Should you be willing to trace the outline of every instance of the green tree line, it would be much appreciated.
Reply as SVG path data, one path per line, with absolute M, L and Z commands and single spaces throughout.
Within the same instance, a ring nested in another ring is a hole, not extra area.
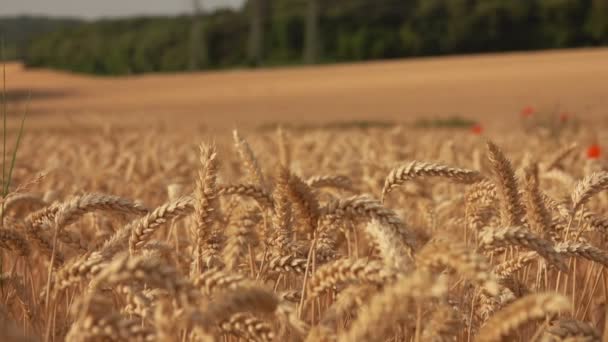
M 32 16 L 20 16 L 16 17 L 0 17 L 0 38 L 3 42 L 4 46 L 3 51 L 4 58 L 9 60 L 22 58 L 25 56 L 29 43 L 31 39 L 42 34 L 54 31 L 61 28 L 79 25 L 83 21 L 67 18 L 52 18 Z
M 242 9 L 197 13 L 191 16 L 102 20 L 64 27 L 31 40 L 24 55 L 26 64 L 35 67 L 51 67 L 78 72 L 113 75 L 166 71 L 170 72 L 196 69 L 219 69 L 232 67 L 290 65 L 304 63 L 326 63 L 436 55 L 595 46 L 608 45 L 608 1 L 604 0 L 249 0 Z

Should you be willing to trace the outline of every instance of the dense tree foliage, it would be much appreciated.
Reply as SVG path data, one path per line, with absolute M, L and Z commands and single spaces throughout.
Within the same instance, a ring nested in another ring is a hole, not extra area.
M 22 58 L 25 54 L 29 42 L 33 37 L 62 28 L 75 26 L 81 24 L 80 20 L 65 18 L 54 18 L 54 19 L 43 17 L 21 16 L 17 17 L 0 17 L 0 37 L 4 42 L 4 49 L 3 54 L 6 59 L 13 59 Z
M 465 53 L 559 48 L 608 45 L 608 2 L 604 0 L 323 0 L 316 11 L 319 36 L 316 48 L 316 60 L 327 63 L 332 62 Z M 31 66 L 43 66 L 97 74 L 122 74 L 189 70 L 191 55 L 193 17 L 183 16 L 170 18 L 144 18 L 96 21 L 77 26 L 70 26 L 40 36 L 32 41 L 27 52 L 26 63 Z M 206 50 L 204 68 L 213 69 L 253 65 L 282 65 L 303 63 L 305 55 L 306 29 L 309 0 L 266 0 L 262 9 L 257 12 L 262 21 L 261 62 L 252 62 L 250 48 L 251 6 L 246 6 L 241 10 L 222 10 L 206 14 L 203 20 Z

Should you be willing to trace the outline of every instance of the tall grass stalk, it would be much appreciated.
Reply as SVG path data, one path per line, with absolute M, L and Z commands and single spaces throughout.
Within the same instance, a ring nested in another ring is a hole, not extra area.
M 10 164 L 7 170 L 6 157 L 6 139 L 8 134 L 7 129 L 8 108 L 7 105 L 8 101 L 6 97 L 7 92 L 6 89 L 6 63 L 4 59 L 4 41 L 3 38 L 0 47 L 0 57 L 2 61 L 2 198 L 4 199 L 9 194 L 13 171 L 15 168 L 15 163 L 17 160 L 17 154 L 23 133 L 23 128 L 25 124 L 25 118 L 27 115 L 31 98 L 31 91 L 28 95 L 25 105 L 25 109 L 21 118 L 21 122 L 19 126 L 19 131 L 17 134 L 17 140 L 15 143 L 15 147 L 12 152 Z M 2 212 L 2 222 L 4 222 L 4 209 Z
M 25 109 L 22 116 L 19 129 L 16 140 L 15 146 L 12 152 L 10 165 L 7 165 L 7 138 L 8 134 L 7 121 L 8 114 L 7 103 L 8 103 L 6 85 L 6 65 L 4 55 L 4 40 L 1 38 L 0 47 L 0 58 L 2 62 L 3 75 L 2 100 L 2 109 L 3 125 L 2 134 L 3 138 L 2 151 L 2 200 L 3 198 L 2 209 L 4 209 L 4 200 L 9 194 L 13 171 L 15 166 L 17 154 L 19 148 L 24 127 L 25 119 L 27 115 L 31 98 L 31 92 L 28 96 Z M 0 225 L 3 226 L 4 218 L 4 210 L 2 210 L 1 220 Z
M 0 227 L 4 227 L 5 200 L 9 193 L 10 189 L 10 183 L 12 178 L 12 174 L 16 161 L 17 152 L 21 141 L 25 120 L 28 110 L 31 97 L 31 91 L 28 95 L 28 98 L 26 102 L 26 107 L 23 113 L 17 138 L 11 159 L 11 163 L 7 174 L 6 151 L 8 130 L 7 129 L 8 105 L 6 83 L 6 64 L 4 52 L 5 50 L 4 38 L 0 36 L 0 61 L 2 64 L 2 77 L 3 81 L 1 96 L 0 95 L 1 103 L 0 107 L 3 119 L 3 128 L 2 133 L 3 137 L 2 152 L 2 192 L 0 222 Z M 3 274 L 3 264 L 2 253 L 0 253 L 0 274 Z
M 7 112 L 6 103 L 7 103 L 6 96 L 6 67 L 4 59 L 4 39 L 0 36 L 0 60 L 2 61 L 3 73 L 3 83 L 1 101 L 2 99 L 2 114 L 5 119 L 6 117 L 6 110 Z M 2 198 L 2 213 L 0 216 L 0 227 L 4 228 L 4 200 L 5 196 L 3 191 Z M 0 274 L 4 273 L 3 272 L 3 260 L 1 252 L 0 255 Z M 3 164 L 3 176 L 2 181 L 3 187 L 5 183 L 4 176 L 4 162 Z M 3 147 L 6 145 L 4 142 Z
M 3 157 L 2 176 L 2 181 L 3 189 L 2 196 L 4 200 L 6 194 L 4 190 L 6 183 L 6 150 L 7 128 L 7 105 L 6 92 L 7 94 L 6 85 L 6 67 L 4 55 L 4 40 L 2 37 L 0 47 L 0 57 L 2 61 L 3 71 L 3 80 L 2 103 L 3 129 L 3 144 L 2 153 Z

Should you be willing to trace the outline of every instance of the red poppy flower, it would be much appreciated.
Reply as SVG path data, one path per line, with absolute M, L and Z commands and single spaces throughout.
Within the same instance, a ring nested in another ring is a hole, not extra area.
M 471 128 L 471 133 L 478 135 L 482 134 L 483 130 L 483 127 L 479 124 L 474 124 Z
M 531 116 L 535 113 L 535 109 L 529 105 L 521 110 L 520 115 L 523 117 L 529 117 Z
M 569 114 L 567 113 L 561 113 L 559 117 L 560 122 L 564 123 L 568 121 L 569 119 Z
M 591 144 L 587 149 L 587 158 L 590 159 L 599 159 L 601 155 L 601 149 L 599 145 L 600 144 Z

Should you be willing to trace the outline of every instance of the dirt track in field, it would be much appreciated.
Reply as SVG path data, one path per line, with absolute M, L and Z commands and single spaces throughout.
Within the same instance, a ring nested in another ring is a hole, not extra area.
M 26 70 L 16 63 L 7 65 L 7 85 L 13 111 L 18 111 L 31 90 L 31 121 L 52 122 L 58 125 L 87 121 L 123 122 L 127 124 L 169 122 L 191 125 L 226 126 L 261 124 L 276 122 L 317 123 L 351 120 L 378 120 L 405 121 L 421 117 L 459 116 L 489 122 L 517 119 L 518 110 L 529 104 L 542 111 L 566 111 L 583 118 L 608 118 L 608 49 L 595 49 L 476 56 L 418 59 L 329 66 L 258 70 L 242 70 L 188 74 L 160 74 L 132 77 L 93 77 L 46 70 Z

